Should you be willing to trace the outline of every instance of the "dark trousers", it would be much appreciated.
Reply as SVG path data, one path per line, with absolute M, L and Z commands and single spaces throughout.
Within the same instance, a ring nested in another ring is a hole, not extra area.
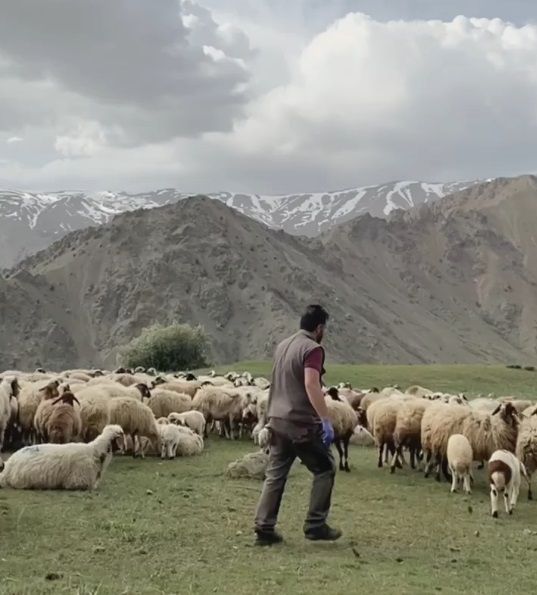
M 297 428 L 290 427 L 274 429 L 274 425 L 271 430 L 269 461 L 266 472 L 266 477 L 256 512 L 255 523 L 256 530 L 267 531 L 273 531 L 276 524 L 279 510 L 288 475 L 294 461 L 298 457 L 313 475 L 313 483 L 311 491 L 309 509 L 304 525 L 304 531 L 318 528 L 325 523 L 330 509 L 331 497 L 335 474 L 335 464 L 331 451 L 323 444 L 321 427 Z

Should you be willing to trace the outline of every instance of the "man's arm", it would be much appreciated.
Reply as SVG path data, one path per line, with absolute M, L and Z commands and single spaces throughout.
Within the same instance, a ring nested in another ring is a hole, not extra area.
M 304 371 L 305 388 L 309 399 L 313 407 L 321 419 L 328 419 L 328 410 L 325 402 L 324 395 L 321 388 L 320 377 L 319 371 L 313 368 L 306 367 Z

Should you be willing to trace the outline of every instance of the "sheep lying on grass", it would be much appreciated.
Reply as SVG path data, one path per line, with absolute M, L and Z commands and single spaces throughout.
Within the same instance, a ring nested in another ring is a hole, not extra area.
M 269 457 L 264 451 L 259 451 L 254 453 L 250 453 L 239 459 L 229 464 L 226 470 L 226 477 L 233 479 L 240 479 L 244 478 L 262 480 L 264 479 L 268 463 Z
M 110 425 L 105 427 L 101 435 L 90 443 L 46 444 L 25 447 L 13 454 L 6 462 L 3 470 L 0 474 L 0 487 L 9 487 L 19 489 L 48 489 L 89 490 L 96 489 L 112 457 L 112 444 L 117 440 L 123 437 L 123 432 L 120 426 Z

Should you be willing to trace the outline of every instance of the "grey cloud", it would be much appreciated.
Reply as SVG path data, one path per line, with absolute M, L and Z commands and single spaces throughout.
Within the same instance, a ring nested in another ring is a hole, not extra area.
M 0 21 L 0 54 L 3 58 L 3 72 L 29 82 L 50 81 L 56 85 L 55 92 L 79 95 L 74 105 L 64 96 L 64 112 L 82 118 L 94 118 L 109 126 L 116 126 L 124 130 L 113 140 L 127 144 L 158 140 L 210 130 L 228 130 L 247 99 L 245 87 L 250 75 L 243 63 L 229 57 L 216 61 L 204 52 L 203 43 L 219 48 L 231 46 L 228 38 L 218 39 L 217 25 L 208 11 L 200 15 L 205 31 L 192 41 L 189 29 L 182 23 L 182 5 L 175 0 L 160 0 L 156 3 L 145 0 L 96 0 L 92 2 L 18 0 L 3 3 Z M 18 98 L 20 102 L 35 103 L 35 97 L 26 98 L 24 94 Z M 54 107 L 43 97 L 43 105 L 54 112 Z M 10 106 L 0 100 L 0 107 L 10 110 Z M 236 38 L 245 46 L 246 41 L 237 34 Z M 21 106 L 15 106 L 12 111 L 21 111 Z M 203 42 L 203 33 L 211 38 Z

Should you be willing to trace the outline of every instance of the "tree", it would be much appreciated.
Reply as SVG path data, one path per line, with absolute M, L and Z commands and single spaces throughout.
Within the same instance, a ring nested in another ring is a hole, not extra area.
M 134 339 L 120 350 L 121 357 L 125 365 L 129 367 L 141 366 L 145 368 L 153 367 L 160 371 L 175 371 L 206 367 L 207 363 L 208 340 L 201 326 L 192 327 L 187 324 L 174 324 L 170 326 L 164 326 L 157 324 L 150 327 L 143 329 L 140 335 Z

